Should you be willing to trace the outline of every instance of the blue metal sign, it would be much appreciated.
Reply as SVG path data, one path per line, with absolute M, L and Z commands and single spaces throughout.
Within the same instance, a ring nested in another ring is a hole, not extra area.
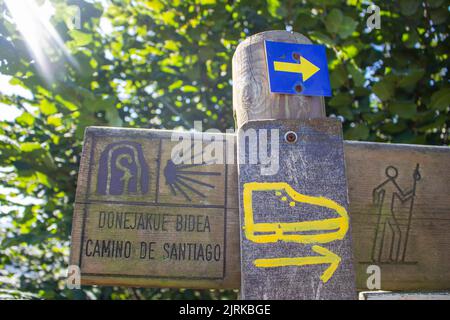
M 265 40 L 265 45 L 270 87 L 271 93 L 295 94 L 299 94 L 315 96 L 331 96 L 331 90 L 326 57 L 325 47 L 320 45 L 302 44 L 279 42 L 269 41 Z

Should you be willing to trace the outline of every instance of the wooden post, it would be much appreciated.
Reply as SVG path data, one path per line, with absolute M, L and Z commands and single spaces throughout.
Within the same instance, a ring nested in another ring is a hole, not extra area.
M 300 34 L 283 31 L 269 31 L 252 36 L 239 45 L 233 58 L 233 104 L 238 130 L 238 168 L 241 238 L 241 298 L 246 299 L 355 299 L 356 295 L 349 226 L 347 189 L 341 124 L 338 120 L 325 118 L 323 97 L 311 97 L 300 95 L 273 94 L 270 90 L 265 45 L 265 40 L 309 45 L 309 40 Z M 301 61 L 300 54 L 288 52 L 296 60 Z M 269 152 L 272 163 L 263 162 Z M 252 133 L 257 136 L 252 141 Z
M 232 65 L 233 89 L 233 106 L 236 123 L 236 127 L 239 128 L 245 123 L 252 120 L 273 119 L 296 119 L 303 120 L 315 118 L 323 118 L 326 116 L 323 97 L 318 97 L 299 95 L 286 95 L 270 94 L 267 68 L 264 45 L 265 40 L 293 43 L 306 44 L 311 44 L 310 40 L 304 36 L 298 33 L 292 33 L 284 31 L 267 31 L 252 36 L 239 44 L 233 57 Z

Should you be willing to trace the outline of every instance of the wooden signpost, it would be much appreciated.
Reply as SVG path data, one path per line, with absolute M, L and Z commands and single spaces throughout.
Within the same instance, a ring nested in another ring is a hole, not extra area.
M 229 185 L 236 185 L 235 167 L 220 165 L 193 164 L 175 165 L 170 154 L 177 141 L 171 141 L 171 131 L 98 128 L 88 128 L 86 133 L 79 175 L 73 224 L 71 264 L 80 266 L 82 283 L 145 286 L 209 288 L 231 287 L 239 280 L 239 271 L 232 267 L 239 264 L 239 256 L 227 257 L 226 252 L 238 250 L 238 238 L 228 238 L 227 230 L 237 228 L 235 219 L 228 220 L 228 216 L 237 216 L 235 195 L 230 193 Z M 197 143 L 196 136 L 192 135 L 192 144 Z
M 356 299 L 356 294 L 351 245 L 350 221 L 349 217 L 342 130 L 339 120 L 325 118 L 320 97 L 310 97 L 308 101 L 304 95 L 283 95 L 272 93 L 273 84 L 268 82 L 271 76 L 283 80 L 286 74 L 294 73 L 293 82 L 285 84 L 287 92 L 299 85 L 298 91 L 313 91 L 313 85 L 306 81 L 315 72 L 328 76 L 325 60 L 325 70 L 316 67 L 305 77 L 305 70 L 294 66 L 314 65 L 310 61 L 314 57 L 306 56 L 301 45 L 310 42 L 298 33 L 281 32 L 266 32 L 250 37 L 238 46 L 233 61 L 234 101 L 234 108 L 239 125 L 238 138 L 240 223 L 241 227 L 241 298 L 246 299 Z M 267 153 L 268 148 L 275 156 L 274 160 L 278 161 L 277 168 L 265 174 L 262 153 Z M 261 141 L 261 134 L 267 135 L 269 131 L 277 136 L 265 144 L 248 142 L 245 136 L 254 131 Z M 255 92 L 259 88 L 266 88 L 253 96 L 262 103 L 249 99 L 248 92 Z M 281 63 L 286 67 L 279 71 L 276 65 Z M 284 98 L 284 106 L 279 104 L 280 98 Z M 315 109 L 311 101 L 315 101 L 319 108 Z M 254 73 L 259 74 L 257 81 L 253 78 Z M 279 109 L 291 111 L 282 114 Z M 251 158 L 259 159 L 251 164 Z M 268 40 L 272 46 L 269 52 Z M 304 81 L 300 83 L 301 76 L 301 72 Z
M 450 224 L 450 148 L 442 147 L 356 142 L 345 142 L 344 147 L 350 204 L 348 212 L 350 216 L 357 290 L 367 291 L 367 279 L 372 275 L 366 269 L 372 265 L 379 266 L 381 271 L 381 289 L 394 291 L 443 290 L 450 288 L 450 253 L 448 249 Z M 167 260 L 163 267 L 151 259 L 140 260 L 139 243 L 134 245 L 136 252 L 131 258 L 117 257 L 87 257 L 85 248 L 89 239 L 134 241 L 140 235 L 145 242 L 157 242 L 159 246 L 153 245 L 152 257 L 158 257 L 160 264 L 166 255 L 163 246 L 166 241 L 159 240 L 166 233 L 155 230 L 142 231 L 135 229 L 118 230 L 98 228 L 98 213 L 91 210 L 93 204 L 125 212 L 129 206 L 121 204 L 121 197 L 113 196 L 105 197 L 103 203 L 90 198 L 95 197 L 99 154 L 112 141 L 148 141 L 151 148 L 142 150 L 150 172 L 149 176 L 155 185 L 149 189 L 155 192 L 159 155 L 170 155 L 174 143 L 170 143 L 171 131 L 113 128 L 93 128 L 87 129 L 80 167 L 72 235 L 71 264 L 80 266 L 82 284 L 118 285 L 148 287 L 226 288 L 239 289 L 241 271 L 240 254 L 237 170 L 236 164 L 216 165 L 210 170 L 209 165 L 199 166 L 190 171 L 215 171 L 227 174 L 227 184 L 217 190 L 194 184 L 199 191 L 206 195 L 206 199 L 191 190 L 186 191 L 187 195 L 198 204 L 194 206 L 180 193 L 175 197 L 167 184 L 172 178 L 164 175 L 164 165 L 159 170 L 159 191 L 165 194 L 164 199 L 174 198 L 176 203 L 169 206 L 139 202 L 136 206 L 141 212 L 154 213 L 163 211 L 179 214 L 193 212 L 203 214 L 202 206 L 208 206 L 209 199 L 226 194 L 223 211 L 223 219 L 217 220 L 209 219 L 211 231 L 227 239 L 222 256 L 226 264 L 210 263 L 207 268 L 208 274 L 224 274 L 223 279 L 201 280 L 195 268 L 187 268 L 188 264 L 185 260 Z M 394 215 L 399 216 L 403 244 L 399 262 L 389 260 L 392 235 L 391 227 L 383 228 L 383 219 Z M 173 232 L 166 237 L 177 243 L 183 237 L 192 243 L 200 234 L 205 240 L 208 235 L 188 231 L 184 232 Z M 380 250 L 374 251 L 374 244 L 384 228 L 382 258 L 378 258 Z M 217 176 L 199 176 L 193 178 L 212 185 Z M 414 196 L 400 202 L 399 195 L 407 193 L 415 188 Z M 386 174 L 394 167 L 398 174 L 392 180 Z M 160 151 L 152 145 L 160 140 L 164 141 Z M 418 163 L 420 180 L 413 179 Z M 384 195 L 382 202 L 376 200 L 381 189 Z M 196 261 L 200 265 L 208 263 Z M 172 272 L 182 269 L 178 274 Z M 126 199 L 133 195 L 124 195 Z
M 356 297 L 352 269 L 356 274 L 356 289 L 367 291 L 370 266 L 379 266 L 381 273 L 381 289 L 394 291 L 443 290 L 450 288 L 450 232 L 450 148 L 357 142 L 342 142 L 339 123 L 325 117 L 322 97 L 270 94 L 263 66 L 265 60 L 261 41 L 268 40 L 305 43 L 304 37 L 283 32 L 270 32 L 257 35 L 242 43 L 233 60 L 234 98 L 237 126 L 257 130 L 269 129 L 267 140 L 271 142 L 270 129 L 279 129 L 278 141 L 280 154 L 279 170 L 273 175 L 261 175 L 261 164 L 240 163 L 239 174 L 234 145 L 236 137 L 224 134 L 216 136 L 216 144 L 232 162 L 211 164 L 203 161 L 188 164 L 175 164 L 171 155 L 178 142 L 172 139 L 173 131 L 90 127 L 86 132 L 79 173 L 73 223 L 70 264 L 80 266 L 82 284 L 114 285 L 146 287 L 211 288 L 230 288 L 241 289 L 242 298 L 331 299 Z M 188 134 L 192 142 L 191 154 L 193 158 L 198 154 L 195 144 L 207 147 L 211 140 L 207 133 L 197 134 Z M 241 154 L 248 156 L 259 151 L 246 148 Z
M 242 127 L 241 133 L 254 127 L 256 131 L 274 128 L 282 133 L 279 144 L 280 157 L 279 172 L 273 175 L 261 176 L 261 164 L 239 164 L 239 187 L 241 227 L 241 295 L 245 299 L 355 299 L 356 294 L 351 245 L 344 157 L 341 127 L 338 121 L 326 118 L 309 120 L 271 120 L 250 122 Z M 285 141 L 283 136 L 295 133 L 298 137 L 296 142 Z

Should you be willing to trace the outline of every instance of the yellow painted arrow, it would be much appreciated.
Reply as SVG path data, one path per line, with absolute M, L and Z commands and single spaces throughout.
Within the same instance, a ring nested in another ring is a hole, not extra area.
M 317 245 L 312 246 L 312 250 L 321 255 L 317 256 L 298 257 L 292 258 L 285 257 L 283 258 L 276 258 L 256 259 L 253 264 L 257 267 L 264 268 L 282 267 L 289 266 L 300 266 L 322 264 L 330 264 L 330 266 L 324 271 L 320 277 L 323 283 L 326 283 L 332 276 L 336 270 L 340 263 L 341 259 L 340 257 L 324 247 Z
M 304 57 L 300 57 L 300 64 L 296 63 L 290 63 L 286 62 L 274 61 L 274 70 L 277 71 L 297 73 L 301 73 L 303 77 L 303 81 L 306 81 L 312 76 L 320 70 L 320 68 L 315 65 L 305 58 Z

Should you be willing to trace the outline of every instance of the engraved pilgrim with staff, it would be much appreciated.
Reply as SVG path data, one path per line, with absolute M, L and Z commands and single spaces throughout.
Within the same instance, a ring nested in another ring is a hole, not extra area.
M 398 169 L 393 166 L 388 166 L 385 171 L 387 179 L 379 185 L 373 191 L 373 202 L 378 219 L 372 253 L 372 261 L 376 262 L 393 263 L 405 263 L 406 248 L 410 232 L 414 201 L 416 194 L 416 184 L 421 178 L 419 170 L 419 164 L 417 164 L 412 176 L 413 178 L 413 187 L 408 191 L 404 191 L 397 182 L 398 173 Z M 400 209 L 407 207 L 408 211 L 405 216 L 405 211 Z M 400 201 L 401 206 L 396 205 L 397 201 Z M 405 205 L 409 200 L 409 206 Z M 406 220 L 406 224 L 401 222 Z

